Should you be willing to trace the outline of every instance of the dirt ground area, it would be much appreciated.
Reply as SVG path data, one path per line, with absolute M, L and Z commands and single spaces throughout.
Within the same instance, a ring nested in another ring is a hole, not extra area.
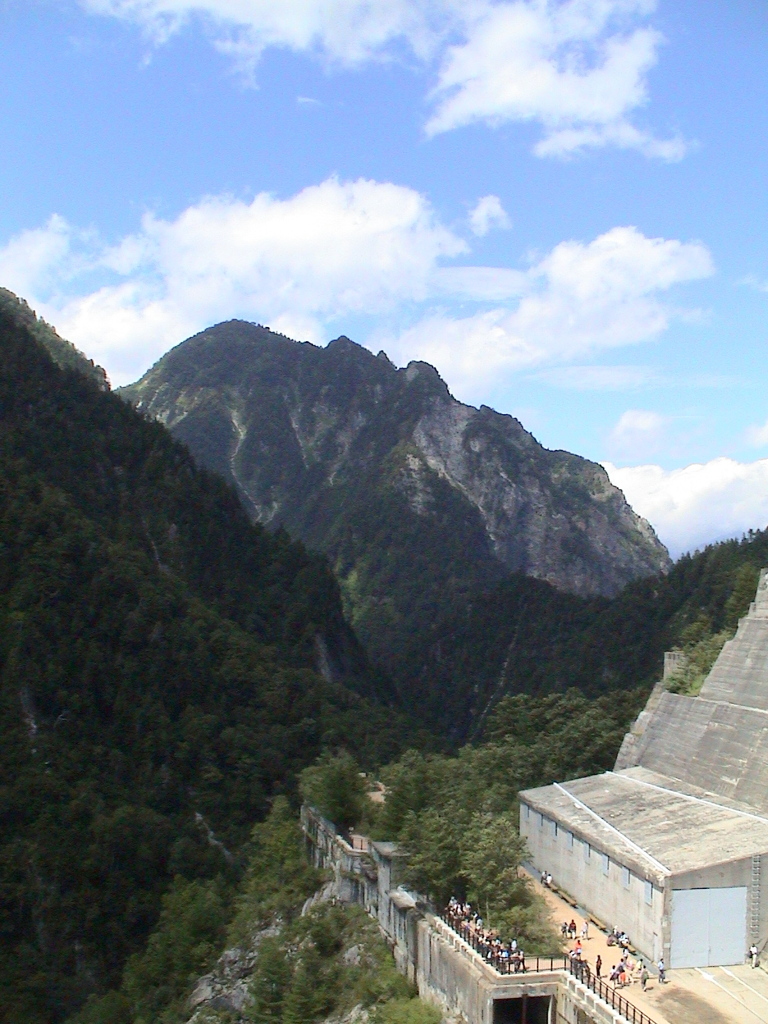
M 638 980 L 621 989 L 621 995 L 644 1012 L 658 1024 L 768 1024 L 768 974 L 762 969 L 754 970 L 744 965 L 668 971 L 666 984 L 661 985 L 653 974 L 644 993 Z M 602 975 L 605 980 L 619 957 L 616 947 L 607 945 L 607 936 L 589 921 L 589 938 L 583 944 L 583 957 L 593 970 L 598 954 L 603 959 Z M 533 884 L 551 908 L 553 920 L 558 930 L 562 922 L 575 920 L 579 935 L 585 918 L 583 913 L 533 878 Z M 575 943 L 570 941 L 565 948 L 572 949 Z

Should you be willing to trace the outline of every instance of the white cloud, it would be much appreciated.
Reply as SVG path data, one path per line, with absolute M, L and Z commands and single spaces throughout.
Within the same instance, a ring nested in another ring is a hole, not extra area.
M 0 250 L 0 281 L 22 294 L 67 337 L 105 366 L 115 384 L 133 379 L 172 345 L 217 321 L 237 317 L 264 322 L 290 335 L 320 343 L 335 329 L 349 330 L 352 318 L 413 325 L 392 338 L 379 334 L 369 342 L 402 361 L 420 357 L 434 363 L 462 398 L 474 384 L 496 383 L 505 375 L 519 370 L 563 366 L 605 350 L 655 338 L 679 312 L 663 302 L 661 293 L 673 285 L 712 273 L 710 253 L 702 244 L 647 238 L 634 228 L 615 228 L 588 243 L 564 241 L 529 269 L 442 265 L 469 250 L 466 242 L 439 221 L 425 196 L 409 188 L 366 180 L 345 183 L 332 178 L 283 200 L 262 192 L 249 203 L 226 196 L 205 198 L 170 221 L 146 214 L 139 231 L 110 246 L 54 217 L 45 228 L 20 234 Z M 459 302 L 474 306 L 470 316 L 453 315 Z
M 438 222 L 427 200 L 413 189 L 363 180 L 345 183 L 332 178 L 283 201 L 263 192 L 249 203 L 226 197 L 208 197 L 170 221 L 146 215 L 139 232 L 110 247 L 82 254 L 78 233 L 58 217 L 44 229 L 19 235 L 0 252 L 0 280 L 30 299 L 68 337 L 96 359 L 102 360 L 117 384 L 133 378 L 174 343 L 216 321 L 236 317 L 255 318 L 317 342 L 325 339 L 325 324 L 343 315 L 382 313 L 403 304 L 423 301 L 434 287 L 430 278 L 439 259 L 464 253 L 467 243 Z M 78 294 L 72 283 L 73 266 L 99 270 L 106 283 Z
M 678 138 L 660 140 L 630 122 L 629 115 L 648 100 L 647 73 L 656 61 L 662 37 L 646 20 L 656 7 L 653 0 L 387 0 L 99 0 L 79 0 L 86 11 L 137 23 L 157 45 L 194 19 L 206 26 L 218 49 L 228 54 L 238 68 L 250 75 L 263 52 L 271 46 L 312 53 L 334 63 L 351 67 L 370 60 L 391 59 L 404 44 L 423 62 L 439 64 L 437 84 L 431 95 L 436 107 L 425 129 L 432 135 L 475 122 L 533 121 L 542 124 L 546 133 L 534 150 L 539 156 L 560 156 L 591 147 L 612 145 L 668 160 L 681 159 L 687 146 Z
M 754 425 L 747 428 L 746 433 L 746 439 L 749 444 L 758 448 L 768 446 L 768 420 L 765 424 L 759 425 Z
M 340 64 L 351 65 L 380 56 L 388 45 L 399 39 L 405 39 L 417 55 L 424 57 L 429 55 L 447 21 L 452 21 L 461 0 L 289 0 L 80 0 L 82 7 L 93 13 L 112 16 L 139 24 L 152 39 L 161 44 L 193 18 L 202 18 L 211 27 L 220 48 L 232 54 L 242 66 L 257 61 L 264 50 L 270 47 L 288 48 L 297 51 L 313 51 Z M 468 10 L 477 5 L 477 0 L 465 0 Z
M 476 236 L 485 236 L 493 228 L 509 228 L 511 224 L 510 218 L 504 209 L 498 196 L 494 195 L 488 195 L 478 200 L 469 217 L 470 228 Z
M 668 162 L 676 162 L 683 158 L 688 148 L 687 144 L 679 138 L 666 139 L 657 139 L 650 134 L 639 130 L 627 122 L 622 121 L 614 124 L 598 127 L 568 128 L 552 131 L 533 148 L 537 156 L 567 156 L 586 148 L 613 145 L 617 148 L 637 150 L 647 157 L 663 159 Z
M 745 285 L 761 292 L 768 292 L 768 281 L 762 279 L 755 275 L 751 274 L 737 281 L 737 284 L 741 285 Z
M 612 482 L 622 489 L 634 510 L 650 521 L 674 557 L 718 540 L 740 535 L 751 529 L 764 529 L 768 523 L 768 459 L 744 464 L 722 457 L 703 464 L 695 464 L 673 470 L 665 470 L 657 465 L 640 465 L 621 469 L 609 462 L 603 463 Z
M 664 439 L 664 434 L 670 423 L 670 418 L 653 411 L 640 409 L 629 409 L 622 414 L 609 435 L 609 443 L 612 449 L 624 456 L 632 459 L 648 457 L 659 449 Z
M 655 412 L 646 410 L 631 409 L 622 414 L 613 431 L 614 435 L 619 438 L 641 434 L 655 433 L 665 424 L 665 417 Z
M 680 139 L 660 140 L 632 125 L 627 116 L 647 101 L 647 73 L 655 63 L 662 38 L 653 28 L 638 24 L 656 5 L 648 0 L 537 0 L 516 0 L 510 3 L 489 5 L 469 26 L 465 40 L 448 48 L 433 95 L 438 107 L 427 125 L 427 133 L 432 135 L 475 122 L 534 121 L 543 124 L 546 134 L 535 150 L 540 155 L 563 155 L 588 147 L 611 145 L 639 150 L 647 155 L 675 161 L 683 156 L 685 147 Z
M 643 236 L 635 227 L 616 227 L 588 243 L 565 241 L 523 275 L 507 281 L 510 294 L 514 285 L 523 296 L 516 308 L 495 308 L 458 319 L 443 311 L 432 312 L 389 344 L 398 356 L 418 357 L 435 363 L 458 392 L 501 374 L 548 363 L 565 363 L 600 351 L 638 343 L 658 336 L 678 311 L 665 304 L 658 295 L 675 284 L 707 277 L 713 273 L 712 259 L 705 245 Z
M 513 298 L 518 298 L 529 289 L 527 272 L 507 268 L 472 266 L 458 266 L 456 267 L 436 267 L 431 276 L 431 284 L 435 295 L 457 298 L 465 298 L 477 301 L 503 301 Z
M 54 214 L 43 228 L 27 230 L 14 237 L 0 252 L 0 283 L 21 295 L 29 295 L 38 289 L 47 287 L 54 272 L 70 254 L 70 227 L 63 218 Z

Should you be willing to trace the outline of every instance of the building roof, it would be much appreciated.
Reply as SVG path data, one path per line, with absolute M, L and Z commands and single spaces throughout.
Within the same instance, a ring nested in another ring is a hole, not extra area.
M 761 570 L 755 601 L 740 622 L 734 639 L 725 644 L 697 698 L 675 695 L 658 685 L 622 746 L 614 772 L 522 792 L 521 798 L 538 811 L 553 818 L 598 849 L 660 885 L 667 876 L 737 860 L 768 852 L 768 569 Z
M 403 856 L 397 843 L 386 841 L 378 841 L 370 840 L 370 847 L 383 858 L 390 860 L 398 856 Z
M 398 909 L 403 910 L 412 909 L 416 907 L 416 899 L 409 893 L 400 887 L 390 892 L 390 899 Z
M 536 810 L 553 819 L 584 841 L 641 876 L 662 886 L 666 876 L 741 859 L 768 851 L 768 820 L 749 811 L 723 805 L 687 786 L 688 792 L 680 791 L 674 779 L 641 769 L 622 770 L 522 792 L 520 798 Z

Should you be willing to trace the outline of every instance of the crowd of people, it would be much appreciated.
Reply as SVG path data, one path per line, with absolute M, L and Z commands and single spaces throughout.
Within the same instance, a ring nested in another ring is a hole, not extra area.
M 598 980 L 610 982 L 616 989 L 626 987 L 637 981 L 645 991 L 650 976 L 648 968 L 642 958 L 632 961 L 630 940 L 624 931 L 615 928 L 609 935 L 607 943 L 621 951 L 619 960 L 606 971 L 601 956 L 597 955 L 593 968 L 587 961 L 584 950 L 585 944 L 589 938 L 589 922 L 585 919 L 579 929 L 574 918 L 563 922 L 560 930 L 564 939 L 573 943 L 568 953 L 574 973 L 588 984 L 593 972 Z M 444 918 L 459 935 L 502 974 L 526 972 L 525 954 L 515 938 L 504 941 L 495 929 L 487 927 L 481 915 L 470 904 L 452 897 L 445 911 Z M 664 960 L 657 965 L 660 983 L 665 981 Z
M 468 903 L 464 903 L 452 897 L 445 911 L 445 918 L 452 928 L 468 942 L 472 947 L 501 973 L 520 973 L 526 971 L 525 954 L 514 937 L 504 942 L 496 930 L 486 927 L 481 915 Z
M 638 980 L 645 991 L 649 977 L 649 970 L 641 957 L 634 962 L 631 957 L 631 943 L 627 934 L 616 927 L 607 936 L 607 946 L 617 946 L 621 951 L 620 958 L 616 964 L 612 965 L 607 974 L 607 979 L 604 979 L 602 956 L 598 955 L 593 966 L 596 979 L 609 981 L 616 988 L 623 988 Z M 575 920 L 562 922 L 561 931 L 562 937 L 575 943 L 567 954 L 571 961 L 583 966 L 581 971 L 577 970 L 575 973 L 590 975 L 591 970 L 585 958 L 583 944 L 589 937 L 589 922 L 585 919 L 580 932 L 580 937 L 577 937 L 577 926 Z M 658 964 L 659 979 L 662 984 L 665 980 L 663 959 Z

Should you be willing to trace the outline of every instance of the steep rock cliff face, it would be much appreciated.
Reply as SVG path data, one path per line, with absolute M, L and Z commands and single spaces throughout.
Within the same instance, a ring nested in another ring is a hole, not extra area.
M 342 336 L 325 348 L 295 342 L 255 325 L 234 321 L 213 327 L 176 347 L 123 394 L 143 412 L 164 422 L 204 463 L 234 481 L 253 518 L 273 526 L 284 525 L 291 533 L 328 554 L 359 632 L 381 659 L 392 666 L 405 642 L 477 590 L 518 570 L 580 595 L 614 594 L 632 579 L 666 570 L 670 559 L 649 524 L 636 515 L 600 466 L 572 454 L 544 449 L 514 417 L 456 402 L 433 366 L 417 361 L 397 370 L 383 352 L 376 356 Z

